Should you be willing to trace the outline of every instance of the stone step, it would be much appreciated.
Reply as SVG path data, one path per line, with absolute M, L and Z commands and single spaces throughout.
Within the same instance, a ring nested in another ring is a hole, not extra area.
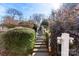
M 39 46 L 35 46 L 34 48 L 48 48 L 45 46 L 41 46 L 43 47 Z
M 46 45 L 35 45 L 35 48 L 39 48 L 42 47 L 46 48 Z
M 34 47 L 33 52 L 48 52 L 47 48 L 35 48 Z
M 37 39 L 45 39 L 45 37 L 37 37 Z
M 45 45 L 47 44 L 43 44 L 35 43 L 35 45 Z
M 36 42 L 35 45 L 46 45 L 46 43 L 44 42 Z
M 48 52 L 35 52 L 31 55 L 34 56 L 48 56 L 49 55 Z
M 36 41 L 36 43 L 45 43 L 45 41 Z
M 44 36 L 40 36 L 36 38 L 39 39 L 44 40 L 46 38 Z
M 46 42 L 42 39 L 40 39 L 38 40 L 37 38 L 36 42 Z
M 33 47 L 37 49 L 43 48 L 46 48 L 47 50 L 47 47 Z

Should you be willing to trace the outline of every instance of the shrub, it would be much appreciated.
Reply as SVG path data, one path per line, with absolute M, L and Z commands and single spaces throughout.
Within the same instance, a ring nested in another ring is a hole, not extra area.
M 49 29 L 47 29 L 44 34 L 45 38 L 45 40 L 48 48 L 49 39 L 51 34 Z
M 48 28 L 49 24 L 47 20 L 43 20 L 41 24 L 42 26 L 43 24 L 44 28 Z
M 26 55 L 31 54 L 34 47 L 35 39 L 35 31 L 31 29 L 27 28 L 22 28 L 18 29 L 14 28 L 15 29 L 10 30 L 5 33 L 4 33 L 3 37 L 5 44 L 5 46 L 6 50 L 10 51 L 9 54 L 14 55 Z
M 13 28 L 17 26 L 14 24 L 6 24 L 4 25 L 8 28 Z
M 50 44 L 51 48 L 52 52 L 51 50 L 51 55 L 55 55 L 53 56 L 58 55 L 59 55 L 61 54 L 57 52 L 60 52 L 59 48 L 61 47 L 57 44 L 57 37 L 62 35 L 60 34 L 65 31 L 64 30 L 62 27 L 62 25 L 60 21 L 55 21 L 55 23 L 50 26 L 51 36 L 51 43 Z
M 45 40 L 48 48 L 48 44 L 49 36 L 48 34 L 50 33 L 45 32 L 45 37 L 46 39 Z
M 34 23 L 32 22 L 26 21 L 22 21 L 21 23 L 20 21 L 18 25 L 23 27 L 32 28 L 34 27 Z
M 33 28 L 35 31 L 36 33 L 37 31 L 37 26 L 38 25 L 34 24 Z

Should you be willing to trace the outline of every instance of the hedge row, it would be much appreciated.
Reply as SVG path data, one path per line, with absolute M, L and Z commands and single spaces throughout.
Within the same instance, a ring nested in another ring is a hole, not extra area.
M 18 29 L 14 28 L 15 29 L 12 29 L 6 32 L 2 35 L 3 39 L 4 43 L 5 42 L 4 46 L 6 50 L 7 50 L 9 55 L 27 55 L 31 54 L 34 47 L 35 39 L 35 31 L 31 29 L 27 28 L 22 28 Z

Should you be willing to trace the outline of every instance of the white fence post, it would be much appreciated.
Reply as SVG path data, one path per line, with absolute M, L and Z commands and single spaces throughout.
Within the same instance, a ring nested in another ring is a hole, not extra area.
M 61 44 L 61 56 L 69 56 L 69 41 L 72 45 L 74 38 L 70 37 L 68 33 L 62 33 L 61 37 L 57 37 L 57 43 L 60 44 Z

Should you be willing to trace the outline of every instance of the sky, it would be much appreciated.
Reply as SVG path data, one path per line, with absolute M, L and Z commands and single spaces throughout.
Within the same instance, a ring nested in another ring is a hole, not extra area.
M 41 14 L 45 14 L 43 15 L 47 16 L 51 14 L 51 10 L 53 9 L 57 9 L 60 5 L 61 4 L 58 4 L 54 3 L 56 4 L 43 3 L 0 3 L 0 18 L 6 15 L 6 10 L 10 8 L 12 8 L 17 9 L 17 10 L 22 12 L 23 14 L 24 19 L 25 18 L 29 18 L 31 16 L 36 13 Z

